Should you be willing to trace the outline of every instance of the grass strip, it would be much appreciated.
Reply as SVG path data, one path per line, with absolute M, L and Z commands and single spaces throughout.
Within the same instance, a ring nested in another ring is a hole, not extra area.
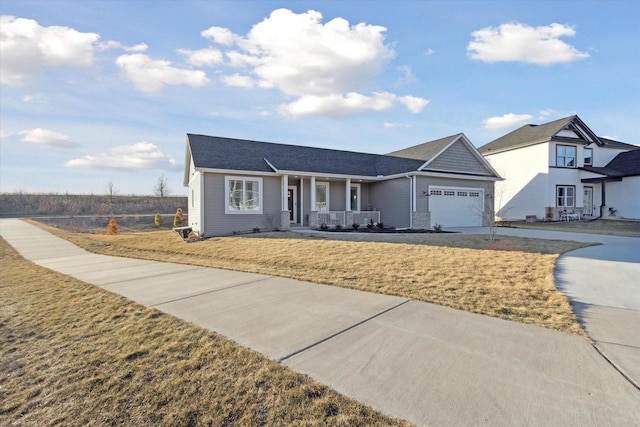
M 391 419 L 314 381 L 221 336 L 83 282 L 38 266 L 22 258 L 4 240 L 0 240 L 0 425 L 30 426 L 79 425 L 152 425 L 156 426 L 235 425 L 409 425 L 404 421 Z

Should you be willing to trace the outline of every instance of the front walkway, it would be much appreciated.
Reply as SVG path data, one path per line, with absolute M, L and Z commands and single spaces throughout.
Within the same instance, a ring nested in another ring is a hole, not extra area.
M 640 424 L 640 392 L 626 380 L 582 337 L 396 297 L 374 294 L 274 277 L 183 265 L 104 256 L 91 254 L 36 227 L 18 220 L 0 220 L 0 234 L 24 256 L 38 264 L 118 293 L 149 307 L 153 307 L 217 332 L 273 358 L 389 415 L 400 417 L 421 425 L 558 425 L 569 426 L 596 425 L 611 426 Z

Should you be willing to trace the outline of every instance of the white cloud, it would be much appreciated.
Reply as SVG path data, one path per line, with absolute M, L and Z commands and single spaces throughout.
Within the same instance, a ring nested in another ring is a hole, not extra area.
M 37 128 L 28 130 L 24 130 L 17 133 L 24 136 L 20 141 L 45 146 L 50 146 L 64 148 L 73 148 L 79 146 L 80 144 L 71 140 L 67 135 L 47 129 Z
M 429 101 L 423 98 L 411 96 L 403 96 L 397 98 L 400 103 L 406 106 L 407 109 L 413 113 L 419 113 L 428 105 Z
M 409 128 L 413 126 L 409 125 L 400 123 L 392 122 L 384 122 L 383 126 L 388 129 L 399 128 L 397 127 Z
M 525 123 L 533 118 L 533 116 L 528 114 L 518 114 L 508 113 L 501 116 L 490 117 L 484 121 L 485 128 L 488 129 L 494 130 L 512 128 Z
M 221 79 L 224 83 L 230 86 L 249 88 L 256 86 L 256 81 L 249 76 L 241 75 L 237 73 L 227 76 L 223 76 Z
M 201 35 L 206 38 L 208 38 L 219 44 L 229 46 L 235 43 L 239 40 L 239 37 L 226 28 L 213 26 L 208 29 L 201 32 Z
M 297 99 L 287 105 L 281 106 L 281 111 L 290 115 L 341 115 L 363 111 L 381 111 L 392 107 L 394 103 L 402 103 L 414 112 L 423 108 L 427 101 L 421 100 L 424 105 L 419 107 L 418 97 L 405 98 L 390 94 L 375 93 L 371 95 L 364 95 L 358 92 L 369 86 L 372 80 L 394 56 L 393 50 L 384 43 L 385 27 L 361 23 L 353 25 L 343 18 L 335 18 L 323 24 L 321 13 L 311 10 L 299 15 L 287 9 L 279 9 L 272 12 L 269 17 L 258 23 L 244 36 L 236 35 L 226 28 L 212 27 L 202 32 L 203 36 L 219 44 L 223 50 L 230 67 L 243 69 L 242 73 L 222 77 L 222 81 L 230 85 L 249 87 L 276 88 L 286 95 Z M 413 78 L 410 69 L 404 68 L 405 80 Z
M 513 61 L 545 65 L 571 62 L 589 57 L 588 53 L 578 51 L 576 48 L 559 39 L 563 37 L 573 37 L 576 32 L 572 27 L 555 23 L 548 26 L 534 27 L 515 22 L 503 24 L 498 27 L 487 27 L 472 33 L 473 40 L 467 45 L 468 56 L 473 59 L 491 63 Z
M 196 88 L 206 85 L 209 81 L 204 71 L 184 69 L 173 67 L 169 61 L 159 60 L 155 60 L 146 55 L 137 53 L 138 54 L 128 54 L 122 55 L 117 58 L 116 63 L 123 71 L 126 78 L 134 83 L 135 87 L 139 90 L 149 93 L 156 93 L 161 91 L 165 85 L 186 85 Z
M 166 155 L 155 145 L 146 141 L 129 145 L 117 146 L 112 148 L 107 152 L 94 155 L 87 155 L 83 157 L 69 160 L 64 167 L 87 169 L 125 170 L 126 171 L 152 169 L 172 169 L 176 167 L 176 163 L 174 159 Z
M 4 139 L 10 137 L 14 135 L 12 132 L 7 131 L 0 129 L 0 139 Z
M 116 49 L 121 49 L 130 52 L 142 52 L 147 50 L 149 46 L 145 43 L 141 43 L 131 46 L 126 46 L 119 42 L 110 40 L 110 41 L 99 43 L 98 45 L 101 50 Z
M 406 84 L 418 82 L 416 77 L 413 73 L 411 67 L 408 65 L 403 65 L 396 68 L 404 75 L 396 81 L 396 84 Z
M 177 51 L 187 57 L 187 62 L 192 65 L 201 67 L 204 66 L 211 66 L 223 63 L 223 57 L 222 52 L 216 49 L 210 48 L 204 48 L 206 49 L 194 50 L 180 49 Z
M 346 94 L 332 94 L 320 96 L 314 95 L 306 95 L 301 97 L 295 101 L 285 105 L 280 105 L 280 111 L 285 114 L 295 116 L 313 115 L 336 116 L 343 116 L 368 111 L 383 111 L 391 109 L 397 101 L 403 104 L 412 112 L 419 113 L 429 102 L 423 99 L 409 96 L 401 97 L 389 92 L 378 92 L 370 96 L 363 95 L 355 92 L 351 92 Z
M 3 15 L 0 18 L 0 55 L 2 59 L 0 63 L 0 82 L 7 85 L 18 86 L 24 85 L 29 79 L 47 68 L 68 66 L 73 67 L 89 67 L 93 62 L 94 45 L 100 37 L 97 33 L 83 33 L 68 27 L 56 26 L 42 27 L 35 20 Z

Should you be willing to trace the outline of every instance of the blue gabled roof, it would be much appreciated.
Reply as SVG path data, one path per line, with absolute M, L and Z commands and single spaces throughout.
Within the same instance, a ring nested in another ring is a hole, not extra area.
M 376 177 L 381 175 L 385 176 L 416 171 L 425 162 L 418 159 L 411 159 L 382 155 L 281 144 L 210 136 L 191 134 L 186 134 L 192 158 L 196 168 L 265 172 L 274 172 L 267 162 L 278 170 L 299 172 Z

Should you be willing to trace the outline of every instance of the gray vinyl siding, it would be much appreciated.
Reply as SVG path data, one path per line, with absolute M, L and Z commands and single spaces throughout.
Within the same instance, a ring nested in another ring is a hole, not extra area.
M 249 231 L 256 227 L 262 229 L 272 229 L 280 226 L 281 216 L 281 196 L 280 191 L 281 181 L 280 177 L 272 177 L 268 176 L 262 177 L 263 181 L 262 187 L 263 197 L 263 214 L 225 214 L 226 201 L 225 186 L 225 176 L 234 176 L 221 174 L 205 173 L 204 188 L 205 236 L 211 236 L 231 234 L 235 231 Z
M 370 194 L 369 187 L 370 189 L 370 184 L 366 183 L 361 183 L 361 201 L 360 206 L 362 211 L 372 210 L 373 206 L 370 202 Z
M 344 211 L 346 208 L 346 201 L 345 188 L 346 182 L 329 182 L 330 191 L 329 189 L 330 197 L 330 202 L 329 207 L 331 211 Z
M 485 167 L 471 152 L 465 144 L 460 141 L 457 141 L 425 168 L 432 170 L 454 171 L 475 174 L 490 174 Z
M 411 211 L 410 206 L 411 184 L 411 180 L 404 177 L 396 179 L 369 184 L 369 202 L 372 208 L 381 211 L 381 221 L 387 227 L 406 228 L 410 226 L 410 219 Z
M 429 186 L 443 186 L 463 188 L 477 188 L 483 190 L 485 198 L 484 202 L 485 214 L 483 220 L 483 226 L 489 225 L 487 220 L 493 217 L 494 185 L 494 181 L 484 181 L 444 178 L 418 176 L 416 184 L 416 212 L 425 212 L 429 211 L 429 197 L 425 195 L 425 191 L 428 195 Z
M 200 212 L 201 200 L 200 196 L 201 192 L 200 172 L 191 177 L 191 182 L 189 183 L 188 204 L 187 213 L 188 211 L 188 223 L 195 231 L 202 231 L 201 226 Z

